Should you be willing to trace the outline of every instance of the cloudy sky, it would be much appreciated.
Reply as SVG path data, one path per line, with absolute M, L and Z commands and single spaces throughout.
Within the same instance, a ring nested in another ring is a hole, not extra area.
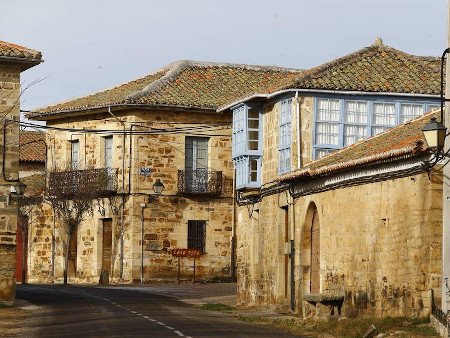
M 152 72 L 168 63 L 182 59 L 282 66 L 297 68 L 309 68 L 372 44 L 376 36 L 382 37 L 385 44 L 412 54 L 439 56 L 446 47 L 447 13 L 447 0 L 211 0 L 0 0 L 0 40 L 14 42 L 43 52 L 44 63 L 22 74 L 22 81 L 25 85 L 41 77 L 46 79 L 30 88 L 22 97 L 22 108 L 31 110 L 35 108 L 108 88 Z

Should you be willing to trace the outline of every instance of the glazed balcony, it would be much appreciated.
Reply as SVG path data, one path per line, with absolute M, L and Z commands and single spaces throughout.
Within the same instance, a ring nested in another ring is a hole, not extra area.
M 212 196 L 217 195 L 222 195 L 223 185 L 222 171 L 211 171 L 199 169 L 200 170 L 178 170 L 178 193 L 188 195 L 208 195 Z
M 55 172 L 50 172 L 48 178 L 48 194 L 54 196 L 63 196 L 67 197 L 78 196 L 91 196 L 94 198 L 109 196 L 117 192 L 117 169 L 109 168 L 103 168 L 101 169 L 75 170 L 71 171 Z

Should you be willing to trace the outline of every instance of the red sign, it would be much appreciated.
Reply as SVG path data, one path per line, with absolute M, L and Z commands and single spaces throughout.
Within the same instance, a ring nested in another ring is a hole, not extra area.
M 200 250 L 196 249 L 173 249 L 172 252 L 172 256 L 177 257 L 184 257 L 197 258 L 201 256 L 202 254 L 202 252 Z

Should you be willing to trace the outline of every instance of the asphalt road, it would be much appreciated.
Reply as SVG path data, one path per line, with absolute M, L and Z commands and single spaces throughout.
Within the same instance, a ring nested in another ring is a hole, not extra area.
M 291 335 L 266 326 L 259 326 L 245 323 L 226 314 L 199 309 L 171 298 L 156 294 L 125 289 L 112 289 L 78 286 L 38 286 L 28 285 L 17 287 L 17 298 L 25 300 L 36 306 L 32 315 L 24 322 L 21 336 L 28 337 L 295 337 Z

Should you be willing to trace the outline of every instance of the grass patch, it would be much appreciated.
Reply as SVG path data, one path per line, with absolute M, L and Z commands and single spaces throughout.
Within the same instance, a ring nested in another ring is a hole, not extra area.
M 224 304 L 218 303 L 207 303 L 209 304 L 204 304 L 199 307 L 204 310 L 215 311 L 230 313 L 234 311 L 235 309 L 235 307 Z
M 358 338 L 363 336 L 372 323 L 375 325 L 378 331 L 384 333 L 388 336 L 395 333 L 395 337 L 415 338 L 422 337 L 440 337 L 429 323 L 429 318 L 389 318 L 365 318 L 347 319 L 339 321 L 335 320 L 326 321 L 306 320 L 302 320 L 299 318 L 275 318 L 238 316 L 238 318 L 246 322 L 261 325 L 269 325 L 290 333 L 310 337 L 319 337 L 325 334 L 335 337 L 339 337 Z

